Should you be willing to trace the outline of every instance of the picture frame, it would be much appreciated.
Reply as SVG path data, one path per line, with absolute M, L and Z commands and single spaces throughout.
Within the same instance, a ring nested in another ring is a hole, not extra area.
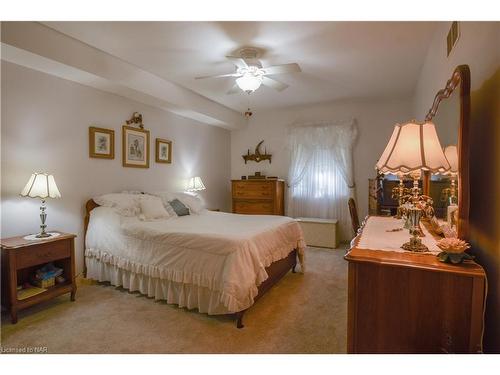
M 172 141 L 158 138 L 156 138 L 156 148 L 155 153 L 156 157 L 155 159 L 157 163 L 168 163 L 168 164 L 172 163 Z
M 123 167 L 144 168 L 149 168 L 150 138 L 150 131 L 134 127 L 123 125 L 122 128 L 122 163 Z
M 94 158 L 110 159 L 114 159 L 115 155 L 115 151 L 114 146 L 115 142 L 114 137 L 114 130 L 91 126 L 89 128 L 89 157 Z

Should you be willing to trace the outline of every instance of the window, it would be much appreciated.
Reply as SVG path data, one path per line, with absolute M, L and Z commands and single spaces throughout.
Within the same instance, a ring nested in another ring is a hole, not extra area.
M 339 221 L 341 238 L 347 239 L 351 237 L 350 220 L 347 202 L 349 198 L 354 192 L 354 187 L 352 161 L 352 145 L 357 133 L 353 121 L 341 124 L 325 123 L 292 127 L 289 141 L 291 153 L 291 157 L 288 181 L 289 187 L 287 212 L 288 216 L 334 219 Z

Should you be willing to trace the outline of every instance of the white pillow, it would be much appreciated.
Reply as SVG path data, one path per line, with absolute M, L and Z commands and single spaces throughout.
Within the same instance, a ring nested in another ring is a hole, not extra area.
M 146 193 L 155 196 L 160 197 L 164 203 L 167 203 L 175 198 L 174 194 L 168 191 L 155 191 Z
M 139 218 L 144 221 L 153 221 L 157 220 L 168 219 L 171 215 L 166 211 L 161 198 L 151 195 L 146 196 L 142 196 L 139 202 L 140 207 L 141 211 Z
M 206 210 L 203 202 L 200 197 L 192 194 L 186 193 L 174 193 L 174 198 L 178 199 L 185 205 L 189 208 L 191 213 L 198 214 Z
M 117 213 L 122 216 L 136 216 L 140 212 L 139 201 L 139 195 L 135 194 L 111 193 L 92 198 L 96 203 L 101 206 L 114 208 Z
M 152 196 L 159 197 L 162 201 L 165 209 L 168 213 L 170 217 L 177 217 L 177 215 L 175 211 L 169 203 L 171 201 L 175 198 L 174 194 L 170 192 L 166 191 L 156 191 L 154 192 L 150 192 L 146 193 Z
M 161 198 L 165 207 L 168 212 L 171 208 L 169 202 L 175 199 L 179 199 L 182 203 L 188 207 L 191 213 L 198 214 L 206 210 L 204 203 L 199 196 L 194 195 L 189 193 L 177 192 L 179 193 L 174 193 L 167 191 L 156 191 L 147 193 Z
M 136 190 L 132 190 L 128 191 L 126 190 L 124 190 L 120 193 L 125 194 L 133 194 L 135 195 L 140 194 L 144 194 L 144 192 Z

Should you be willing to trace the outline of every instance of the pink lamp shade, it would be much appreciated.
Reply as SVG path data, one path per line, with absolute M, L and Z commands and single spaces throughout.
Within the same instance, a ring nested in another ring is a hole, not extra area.
M 428 171 L 432 173 L 443 173 L 449 171 L 451 167 L 443 151 L 436 131 L 435 126 L 432 122 L 419 123 L 415 121 L 411 121 L 403 125 L 396 124 L 388 144 L 385 149 L 375 167 L 382 173 L 387 174 L 411 174 L 422 171 Z
M 447 159 L 450 164 L 451 168 L 446 174 L 452 175 L 455 176 L 458 174 L 458 150 L 456 145 L 449 145 L 444 149 L 444 153 Z

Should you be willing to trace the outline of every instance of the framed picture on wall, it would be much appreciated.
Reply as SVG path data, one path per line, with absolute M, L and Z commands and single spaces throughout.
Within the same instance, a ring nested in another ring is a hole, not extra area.
M 89 157 L 96 158 L 114 159 L 114 130 L 90 126 L 89 129 Z
M 167 140 L 158 138 L 156 138 L 156 162 L 159 163 L 171 163 L 172 161 L 172 141 Z
M 150 135 L 149 131 L 124 125 L 122 128 L 122 164 L 124 167 L 149 168 L 149 161 Z

